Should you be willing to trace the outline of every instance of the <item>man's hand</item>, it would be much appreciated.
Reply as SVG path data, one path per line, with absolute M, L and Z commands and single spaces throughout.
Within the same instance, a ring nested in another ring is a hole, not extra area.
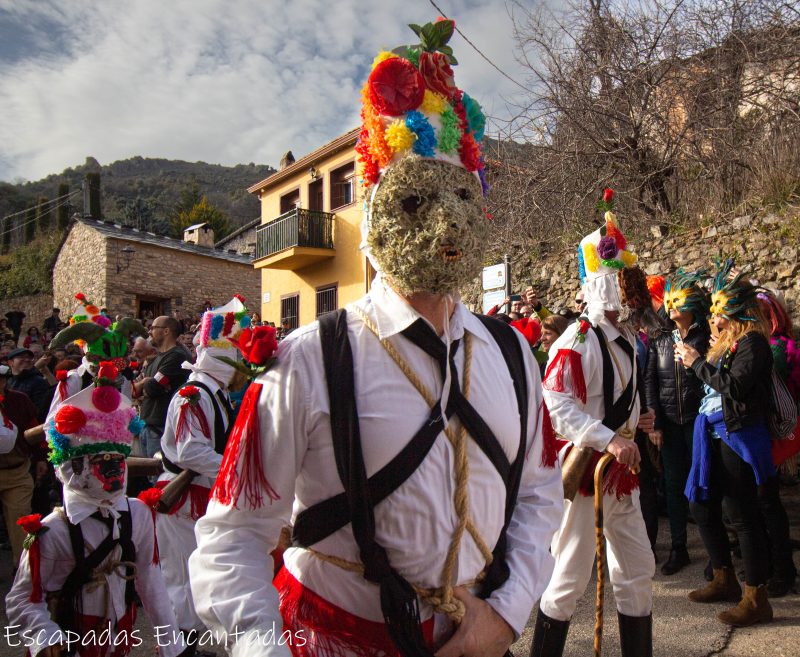
M 474 596 L 465 587 L 455 587 L 454 596 L 463 602 L 465 609 L 464 618 L 453 636 L 435 653 L 435 657 L 502 657 L 514 640 L 514 631 L 498 613 L 486 602 Z
M 625 465 L 630 469 L 633 470 L 639 466 L 641 459 L 638 447 L 633 440 L 627 439 L 616 434 L 606 447 L 606 451 L 610 453 L 615 457 L 617 461 Z
M 661 449 L 663 445 L 663 430 L 656 429 L 651 432 L 648 435 L 649 440 L 659 449 Z
M 655 412 L 653 409 L 648 408 L 647 412 L 640 414 L 640 415 L 637 427 L 640 430 L 646 433 L 650 433 L 654 430 Z

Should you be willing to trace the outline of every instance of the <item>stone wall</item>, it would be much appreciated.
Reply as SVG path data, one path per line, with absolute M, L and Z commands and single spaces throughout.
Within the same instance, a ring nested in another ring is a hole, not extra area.
M 239 254 L 253 256 L 255 256 L 256 240 L 256 232 L 257 226 L 254 226 L 231 238 L 225 241 L 224 246 L 220 247 L 226 250 L 232 250 Z
M 44 320 L 51 315 L 53 304 L 53 299 L 51 294 L 41 294 L 39 295 L 25 296 L 8 299 L 0 300 L 0 317 L 5 318 L 6 313 L 13 310 L 19 310 L 25 313 L 26 317 L 23 322 L 22 331 L 20 338 L 20 345 L 27 331 L 31 326 L 35 326 L 41 331 Z
M 55 303 L 62 311 L 61 316 L 64 320 L 80 306 L 74 298 L 76 293 L 81 292 L 93 303 L 102 308 L 106 303 L 106 277 L 108 254 L 106 240 L 100 233 L 81 222 L 74 222 L 66 239 L 57 256 L 53 272 L 53 295 Z
M 215 307 L 230 300 L 235 293 L 243 294 L 250 308 L 258 309 L 260 299 L 260 273 L 249 264 L 232 262 L 223 259 L 189 253 L 142 243 L 134 243 L 135 255 L 131 258 L 129 267 L 118 274 L 113 258 L 109 258 L 105 275 L 108 281 L 108 297 L 105 302 L 112 314 L 136 314 L 136 296 L 146 296 L 168 300 L 170 309 L 193 313 L 203 310 L 205 301 L 210 301 Z M 132 242 L 109 239 L 109 248 L 111 252 Z
M 713 268 L 715 255 L 735 255 L 740 265 L 752 264 L 752 276 L 763 285 L 782 291 L 796 324 L 800 324 L 800 262 L 798 258 L 798 217 L 780 217 L 774 214 L 760 216 L 743 216 L 718 222 L 709 226 L 685 230 L 662 237 L 655 237 L 632 246 L 640 258 L 640 264 L 647 274 L 671 274 L 680 266 L 690 269 Z M 579 289 L 576 247 L 553 254 L 539 261 L 526 262 L 521 257 L 512 266 L 512 280 L 523 289 L 531 279 L 539 283 L 540 295 L 550 309 L 573 308 L 574 293 Z

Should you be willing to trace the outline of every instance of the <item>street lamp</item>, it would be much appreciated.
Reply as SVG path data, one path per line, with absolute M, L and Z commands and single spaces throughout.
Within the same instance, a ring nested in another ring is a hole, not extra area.
M 116 273 L 118 274 L 130 267 L 132 257 L 136 251 L 132 246 L 126 246 L 116 252 Z

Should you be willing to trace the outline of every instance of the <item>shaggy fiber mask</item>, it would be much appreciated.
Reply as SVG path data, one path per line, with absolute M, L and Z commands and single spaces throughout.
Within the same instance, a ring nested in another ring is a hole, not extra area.
M 392 287 L 405 296 L 418 292 L 441 294 L 456 292 L 480 274 L 489 233 L 489 224 L 483 210 L 482 188 L 476 176 L 465 169 L 448 163 L 409 155 L 392 166 L 384 173 L 372 203 L 372 213 L 366 241 L 376 262 Z

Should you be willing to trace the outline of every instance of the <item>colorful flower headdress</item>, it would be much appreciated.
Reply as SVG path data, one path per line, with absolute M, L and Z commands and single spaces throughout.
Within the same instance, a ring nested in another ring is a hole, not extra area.
M 488 191 L 480 145 L 485 127 L 486 119 L 478 103 L 455 85 L 452 68 L 457 62 L 448 43 L 455 29 L 455 21 L 440 18 L 434 23 L 409 26 L 421 40 L 418 44 L 398 47 L 391 52 L 383 51 L 375 57 L 370 75 L 362 91 L 362 127 L 356 147 L 361 163 L 364 186 L 369 187 L 378 183 L 381 172 L 394 162 L 409 155 L 445 161 L 475 173 L 480 179 L 485 195 Z
M 755 317 L 749 315 L 757 306 L 757 295 L 760 289 L 749 282 L 746 271 L 735 272 L 735 262 L 733 258 L 729 258 L 723 263 L 717 263 L 717 271 L 712 288 L 710 312 L 713 315 L 720 315 L 728 319 L 733 319 L 741 321 L 758 321 Z
M 229 340 L 238 338 L 242 331 L 250 326 L 251 322 L 242 296 L 237 294 L 234 298 L 223 306 L 206 311 L 203 315 L 197 342 L 199 347 L 204 348 L 231 349 L 231 344 Z
M 130 454 L 133 436 L 141 431 L 141 424 L 129 399 L 120 393 L 115 384 L 119 372 L 111 362 L 102 362 L 94 384 L 67 399 L 60 407 L 47 426 L 47 439 L 50 449 L 48 459 L 57 466 L 69 460 L 86 454 L 117 453 L 126 457 Z
M 615 216 L 613 212 L 614 194 L 612 189 L 607 188 L 597 206 L 604 212 L 604 225 L 581 240 L 578 251 L 578 260 L 580 280 L 582 285 L 590 280 L 613 274 L 616 275 L 617 271 L 629 267 L 633 267 L 637 261 L 637 256 L 631 250 L 626 250 L 627 240 L 617 225 Z
M 667 312 L 674 309 L 680 312 L 691 312 L 696 321 L 703 319 L 709 314 L 709 301 L 706 293 L 700 283 L 709 276 L 707 270 L 689 271 L 679 268 L 674 275 L 667 279 L 664 292 L 664 306 Z
M 97 306 L 89 302 L 83 293 L 79 293 L 74 296 L 82 306 L 70 319 L 70 325 L 58 333 L 50 343 L 51 348 L 63 347 L 73 342 L 78 342 L 83 348 L 86 354 L 92 355 L 104 360 L 112 360 L 117 369 L 122 370 L 127 366 L 128 341 L 131 335 L 147 337 L 147 331 L 140 321 L 132 318 L 124 318 L 114 324 L 106 315 L 102 314 Z

